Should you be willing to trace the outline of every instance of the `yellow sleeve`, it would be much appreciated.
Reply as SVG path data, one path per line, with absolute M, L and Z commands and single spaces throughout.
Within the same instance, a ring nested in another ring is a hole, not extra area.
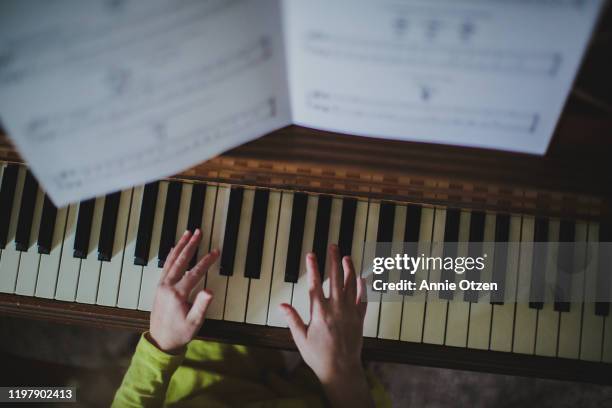
M 391 400 L 384 387 L 376 378 L 370 370 L 366 370 L 366 377 L 369 385 L 372 398 L 374 402 L 375 407 L 380 408 L 391 408 L 392 404 Z
M 119 388 L 116 393 L 112 404 L 112 408 L 137 407 L 147 408 L 152 407 L 161 407 L 164 402 L 168 385 L 172 376 L 184 359 L 185 351 L 177 355 L 168 354 L 155 347 L 146 337 L 148 333 L 144 333 L 141 337 L 128 369 Z

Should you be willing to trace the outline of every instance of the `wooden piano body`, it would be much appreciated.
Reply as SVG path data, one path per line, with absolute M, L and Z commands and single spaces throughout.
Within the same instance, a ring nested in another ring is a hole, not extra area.
M 325 194 L 341 197 L 357 197 L 374 202 L 416 203 L 431 208 L 451 208 L 575 220 L 599 223 L 612 217 L 612 115 L 607 107 L 592 106 L 581 97 L 581 89 L 592 89 L 601 83 L 608 84 L 598 89 L 606 97 L 612 94 L 609 77 L 612 67 L 609 55 L 612 32 L 610 12 L 603 19 L 576 84 L 576 90 L 568 102 L 546 157 L 541 157 L 476 149 L 353 137 L 292 126 L 272 133 L 177 175 L 171 179 L 189 182 L 208 182 Z M 406 342 L 373 337 L 365 339 L 364 356 L 368 358 L 452 368 L 612 384 L 612 364 L 608 362 L 537 356 L 533 354 L 471 349 L 419 342 Z M 148 312 L 0 293 L 0 311 L 5 314 L 69 323 L 140 330 L 148 328 Z M 200 333 L 200 337 L 230 342 L 290 349 L 294 346 L 287 329 L 242 323 L 208 320 Z M 0 140 L 0 161 L 18 163 L 23 162 L 4 135 Z M 611 317 L 601 317 L 602 327 L 612 326 Z M 603 338 L 602 342 L 612 342 L 611 338 Z

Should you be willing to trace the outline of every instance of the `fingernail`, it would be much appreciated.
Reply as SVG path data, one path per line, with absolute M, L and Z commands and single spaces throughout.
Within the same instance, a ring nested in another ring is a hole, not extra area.
M 196 234 L 200 234 L 201 232 L 202 231 L 198 228 L 196 228 L 195 232 L 194 230 L 194 235 Z
M 315 259 L 315 254 L 311 252 L 307 254 L 308 259 L 313 260 Z
M 190 232 L 189 230 L 185 230 L 184 234 L 183 235 L 183 236 L 187 236 Z

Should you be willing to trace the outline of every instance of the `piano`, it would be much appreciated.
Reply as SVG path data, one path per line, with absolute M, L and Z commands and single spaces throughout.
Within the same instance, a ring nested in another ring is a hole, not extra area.
M 609 100 L 612 89 L 595 85 L 608 82 L 612 68 L 609 53 L 612 14 L 609 9 L 602 21 L 545 157 L 495 151 L 355 137 L 293 126 L 273 132 L 175 176 L 61 208 L 54 207 L 4 134 L 0 136 L 0 311 L 4 314 L 66 323 L 139 330 L 146 330 L 153 296 L 167 253 L 184 230 L 199 228 L 204 232 L 198 255 L 219 247 L 223 254 L 201 285 L 214 290 L 215 297 L 199 337 L 229 342 L 290 349 L 294 344 L 275 305 L 286 301 L 304 313 L 307 303 L 303 255 L 313 249 L 325 265 L 325 246 L 336 242 L 342 253 L 351 255 L 359 270 L 364 264 L 364 242 L 415 242 L 422 248 L 439 241 L 566 241 L 587 242 L 612 241 L 612 175 L 609 164 L 612 151 L 612 115 L 605 104 L 595 103 L 581 90 L 594 89 Z M 608 303 L 515 303 L 437 293 L 401 302 L 383 302 L 384 293 L 370 300 L 364 328 L 364 357 L 395 362 L 608 384 L 612 383 L 612 314 Z M 509 254 L 505 271 L 506 292 L 531 279 L 532 263 L 529 254 Z M 612 269 L 592 278 L 569 282 L 572 292 L 610 280 Z

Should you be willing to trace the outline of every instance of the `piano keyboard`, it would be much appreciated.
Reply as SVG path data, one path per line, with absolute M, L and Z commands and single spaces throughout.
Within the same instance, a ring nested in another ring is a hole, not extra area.
M 434 255 L 431 242 L 458 242 L 457 251 L 468 251 L 466 243 L 537 241 L 551 242 L 548 258 L 559 256 L 553 241 L 612 241 L 610 228 L 603 225 L 514 214 L 504 214 L 286 191 L 274 191 L 219 184 L 194 184 L 175 181 L 159 181 L 56 209 L 26 167 L 13 164 L 0 164 L 0 292 L 127 309 L 150 311 L 156 286 L 168 252 L 185 229 L 202 228 L 203 236 L 197 256 L 219 247 L 223 254 L 199 286 L 211 289 L 215 295 L 206 318 L 285 328 L 285 321 L 275 307 L 282 302 L 291 303 L 305 319 L 309 319 L 307 288 L 303 256 L 310 250 L 316 253 L 326 279 L 329 260 L 325 259 L 327 244 L 336 243 L 342 255 L 351 255 L 357 269 L 367 266 L 364 242 L 413 242 L 421 253 Z M 612 363 L 612 324 L 608 303 L 511 303 L 485 297 L 474 297 L 472 292 L 431 292 L 404 296 L 404 302 L 385 302 L 386 293 L 377 293 L 368 303 L 363 335 L 385 339 Z M 533 260 L 530 251 L 493 254 L 499 267 L 482 274 L 502 273 L 506 295 L 512 296 L 519 286 L 538 290 L 538 281 L 532 277 Z M 578 293 L 597 284 L 598 275 L 564 283 Z M 414 279 L 439 279 L 432 271 L 418 270 Z M 573 260 L 579 264 L 586 260 L 578 254 Z

